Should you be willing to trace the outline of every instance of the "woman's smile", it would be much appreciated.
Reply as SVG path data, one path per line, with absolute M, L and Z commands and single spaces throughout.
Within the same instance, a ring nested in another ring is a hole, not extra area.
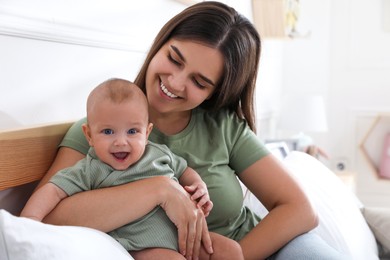
M 176 99 L 174 98 L 178 98 L 180 97 L 172 93 L 167 89 L 163 83 L 162 81 L 160 84 L 160 88 L 165 95 L 171 98 Z

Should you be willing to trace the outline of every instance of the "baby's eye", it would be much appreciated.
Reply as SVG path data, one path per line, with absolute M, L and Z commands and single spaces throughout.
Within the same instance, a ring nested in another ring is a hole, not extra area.
M 102 133 L 106 135 L 110 135 L 114 133 L 115 132 L 111 129 L 106 129 L 102 130 Z
M 128 134 L 132 134 L 130 135 L 135 134 L 138 132 L 137 130 L 133 128 L 134 129 L 129 129 L 128 132 Z

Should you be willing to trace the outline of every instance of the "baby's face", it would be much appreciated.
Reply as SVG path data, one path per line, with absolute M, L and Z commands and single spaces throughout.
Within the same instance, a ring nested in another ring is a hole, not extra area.
M 100 160 L 117 170 L 124 170 L 138 161 L 144 153 L 148 137 L 152 127 L 148 122 L 147 110 L 145 104 L 136 100 L 126 101 L 119 103 L 114 103 L 108 100 L 105 100 L 94 107 L 93 111 L 88 116 L 90 139 L 90 145 L 94 147 L 96 154 Z

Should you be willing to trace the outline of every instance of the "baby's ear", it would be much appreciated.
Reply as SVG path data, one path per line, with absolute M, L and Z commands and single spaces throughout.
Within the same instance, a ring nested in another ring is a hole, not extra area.
M 85 124 L 82 124 L 82 130 L 90 146 L 93 146 L 93 142 L 91 136 L 91 131 L 89 126 L 86 122 Z
M 151 132 L 153 128 L 153 124 L 152 123 L 148 123 L 148 125 L 146 131 L 146 139 L 148 139 Z

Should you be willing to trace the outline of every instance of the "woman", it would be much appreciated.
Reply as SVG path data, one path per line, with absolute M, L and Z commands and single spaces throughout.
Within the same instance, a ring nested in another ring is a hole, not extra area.
M 201 243 L 211 254 L 212 248 L 207 228 L 238 241 L 242 249 L 245 259 L 263 259 L 269 256 L 296 259 L 340 259 L 339 255 L 317 237 L 306 233 L 317 225 L 317 217 L 304 193 L 283 167 L 264 147 L 255 134 L 255 120 L 253 99 L 260 52 L 260 38 L 252 24 L 233 9 L 219 2 L 206 1 L 192 6 L 172 18 L 159 32 L 135 81 L 148 96 L 150 120 L 155 126 L 149 138 L 154 142 L 166 144 L 172 151 L 186 159 L 190 167 L 194 168 L 207 184 L 214 207 L 206 221 L 201 211 L 194 206 L 186 192 L 176 183 L 164 177 L 157 177 L 107 189 L 84 192 L 66 199 L 44 220 L 53 224 L 89 226 L 107 232 L 139 218 L 157 206 L 161 206 L 178 228 L 180 252 L 188 259 L 197 259 Z M 89 147 L 81 131 L 82 120 L 75 124 L 64 139 L 55 161 L 41 183 L 45 183 L 57 170 L 70 166 L 84 157 Z M 243 200 L 241 188 L 237 176 L 269 210 L 269 214 L 262 220 L 242 204 Z M 150 257 L 158 255 L 158 249 L 150 249 Z

